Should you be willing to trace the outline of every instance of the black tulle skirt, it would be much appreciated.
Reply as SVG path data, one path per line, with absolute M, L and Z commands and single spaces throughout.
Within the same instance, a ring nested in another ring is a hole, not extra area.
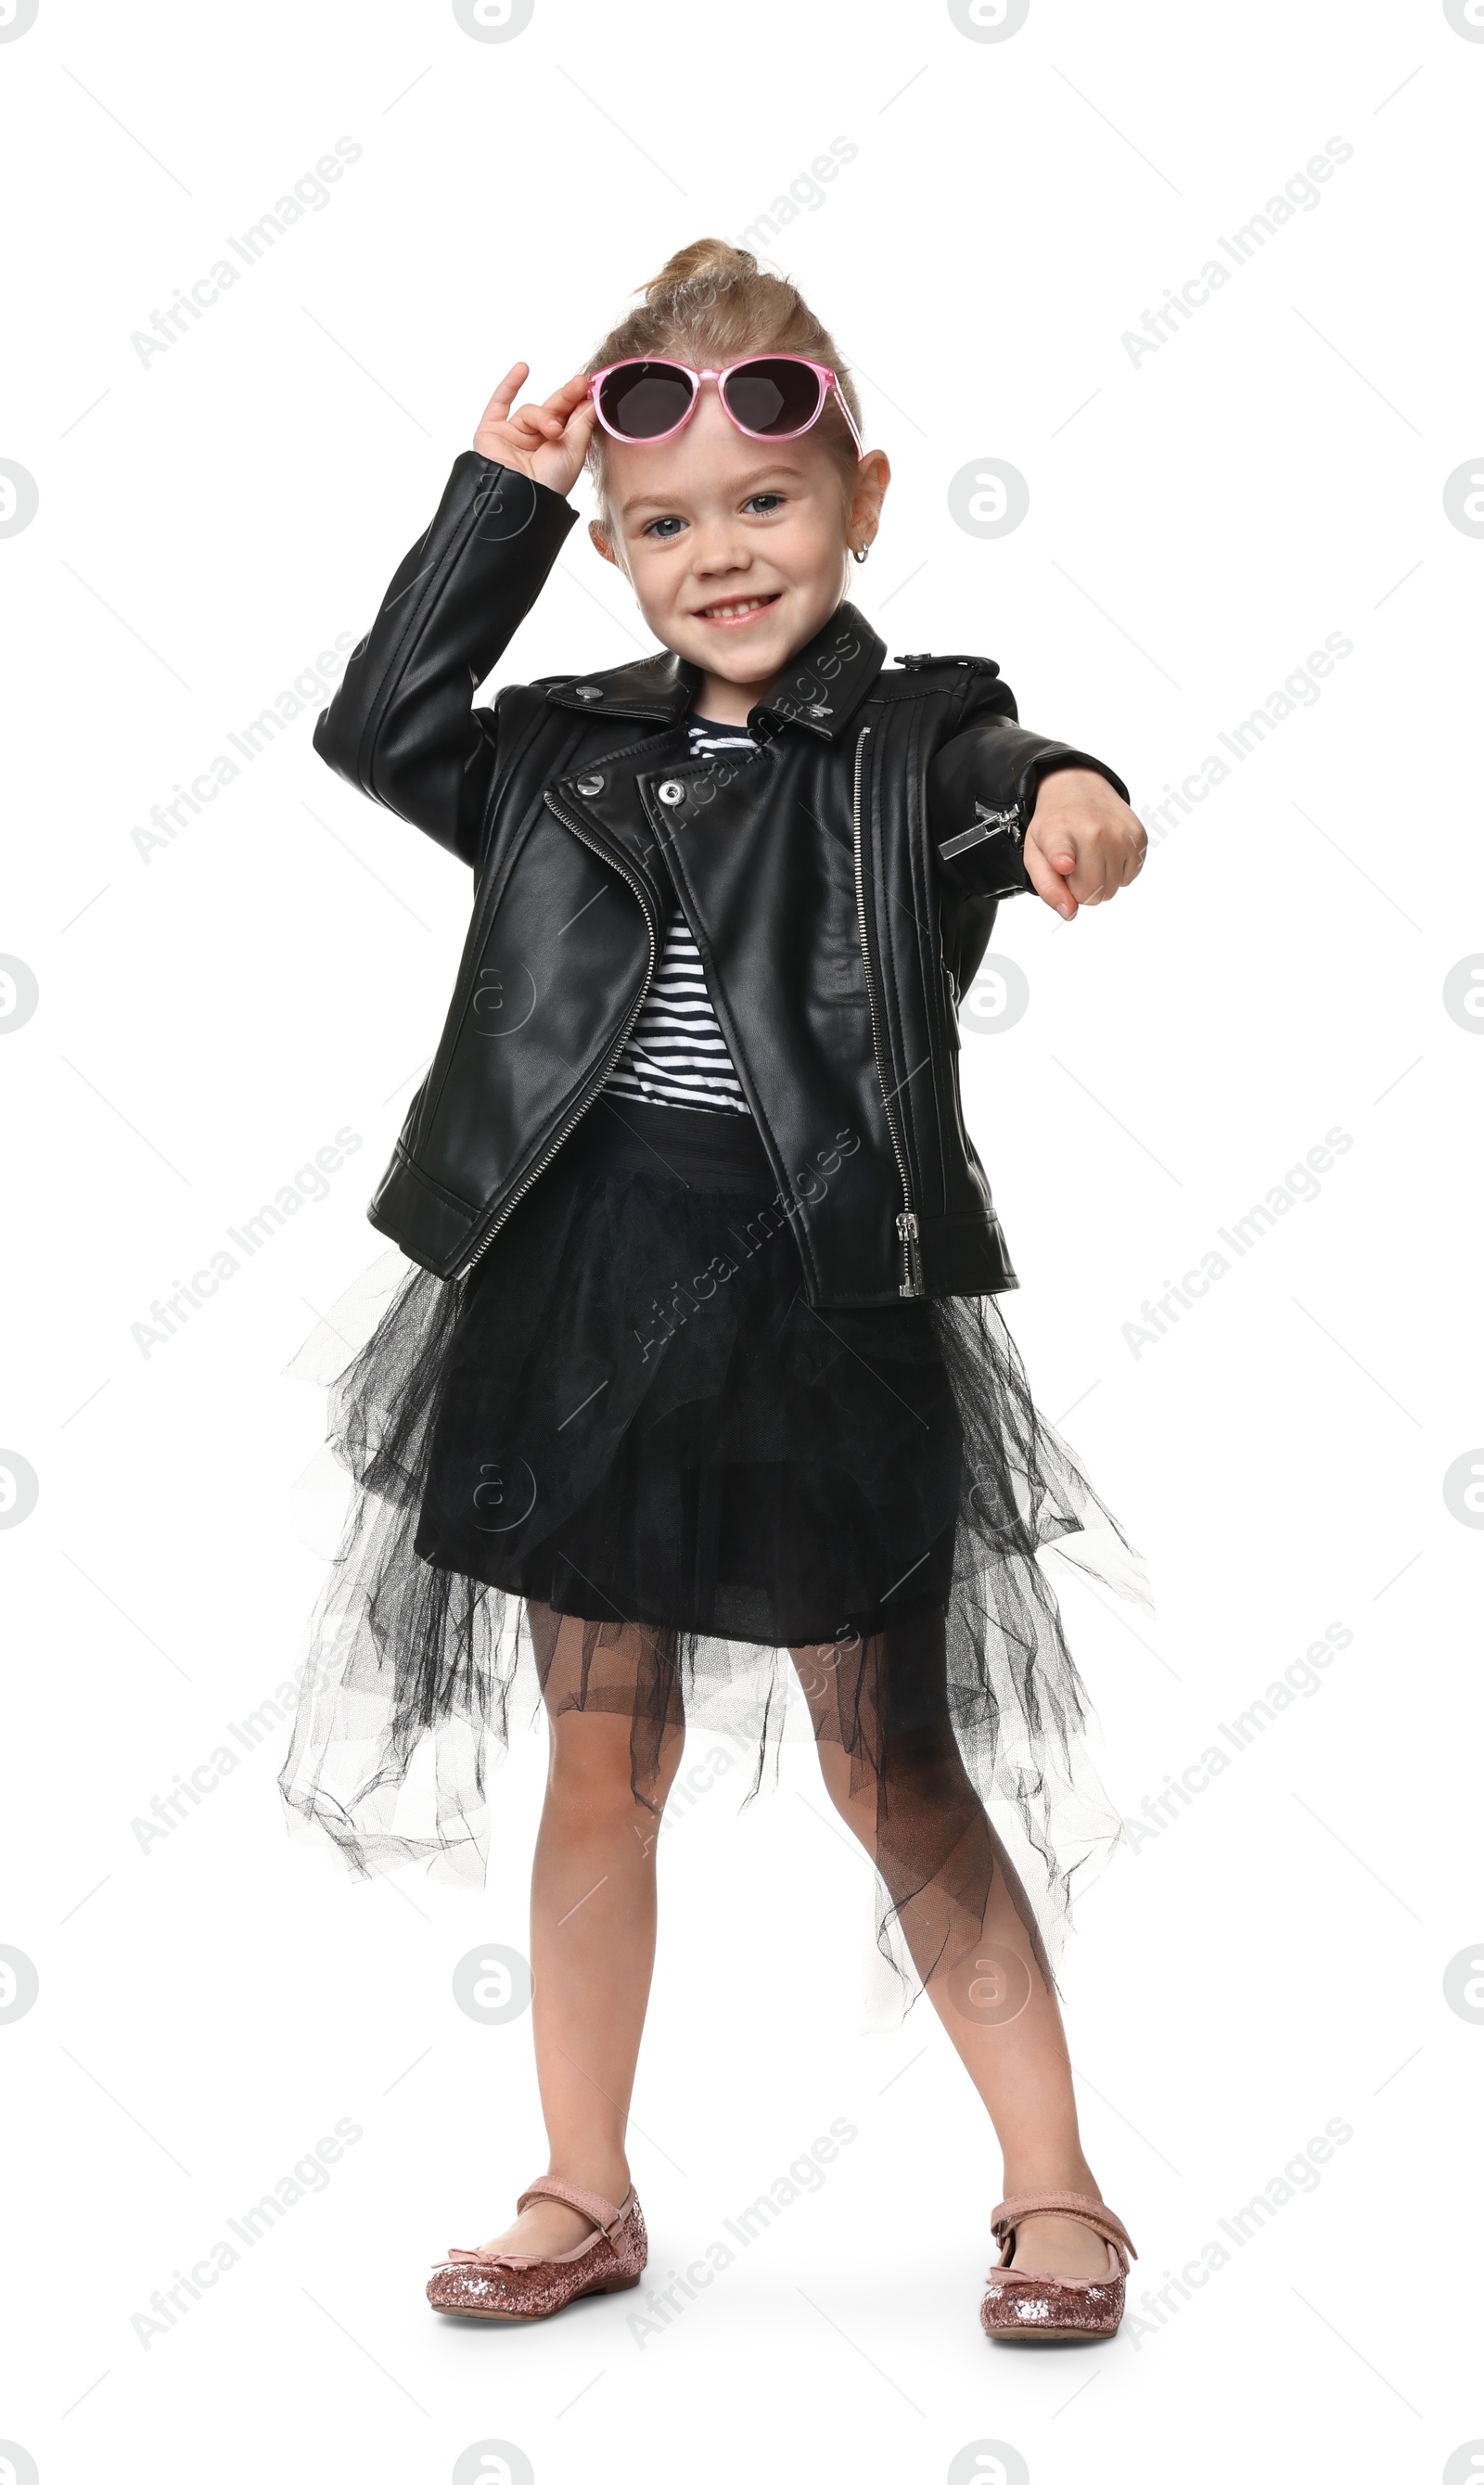
M 513 1708 L 600 1708 L 631 1719 L 632 1788 L 641 1803 L 673 1728 L 701 1723 L 741 1741 L 756 1790 L 785 1732 L 812 1734 L 836 1790 L 873 1816 L 880 1948 L 912 1988 L 953 1942 L 972 1942 L 1000 1871 L 1049 1973 L 1074 1891 L 1120 1834 L 1086 1753 L 1087 1703 L 1038 1553 L 1055 1543 L 1086 1570 L 1146 1602 L 1140 1561 L 1031 1400 L 1020 1361 L 992 1297 L 820 1311 L 807 1300 L 791 1221 L 751 1118 L 599 1099 L 471 1270 L 451 1283 L 412 1269 L 332 1389 L 331 1447 L 355 1487 L 349 1517 L 315 1623 L 293 1742 L 280 1782 L 292 1825 L 334 1843 L 359 1873 L 423 1859 L 445 1876 L 483 1878 L 490 1755 L 507 1743 Z

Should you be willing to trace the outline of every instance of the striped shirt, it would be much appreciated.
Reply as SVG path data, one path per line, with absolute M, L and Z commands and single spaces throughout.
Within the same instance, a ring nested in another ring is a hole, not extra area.
M 630 1036 L 606 1083 L 605 1092 L 638 1102 L 707 1111 L 751 1114 L 710 999 L 701 957 L 683 913 L 676 906 L 667 922 L 654 976 Z M 688 724 L 693 755 L 700 757 L 756 748 L 746 728 L 728 727 L 692 717 Z

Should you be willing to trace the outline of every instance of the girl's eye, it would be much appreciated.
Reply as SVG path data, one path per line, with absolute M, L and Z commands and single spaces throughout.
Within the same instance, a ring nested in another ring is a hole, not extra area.
M 644 531 L 645 534 L 660 540 L 673 540 L 670 531 L 682 527 L 684 522 L 677 517 L 671 516 L 652 521 L 646 525 Z
M 744 508 L 751 510 L 759 510 L 763 514 L 768 514 L 772 507 L 782 505 L 784 497 L 781 492 L 761 492 L 751 497 L 744 505 Z M 761 505 L 768 505 L 764 508 Z

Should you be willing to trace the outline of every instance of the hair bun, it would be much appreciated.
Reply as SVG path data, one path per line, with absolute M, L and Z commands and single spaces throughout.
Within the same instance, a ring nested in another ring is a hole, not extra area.
M 745 281 L 757 273 L 758 263 L 754 254 L 737 248 L 717 237 L 703 237 L 674 253 L 657 276 L 641 288 L 646 305 L 655 306 L 672 298 L 677 291 L 700 278 L 731 282 Z

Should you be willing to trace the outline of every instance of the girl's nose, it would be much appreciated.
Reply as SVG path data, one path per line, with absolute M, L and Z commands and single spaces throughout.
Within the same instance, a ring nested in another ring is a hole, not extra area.
M 744 541 L 731 535 L 726 528 L 708 532 L 698 529 L 694 539 L 693 562 L 697 569 L 709 573 L 721 569 L 743 568 L 750 566 L 752 554 Z

